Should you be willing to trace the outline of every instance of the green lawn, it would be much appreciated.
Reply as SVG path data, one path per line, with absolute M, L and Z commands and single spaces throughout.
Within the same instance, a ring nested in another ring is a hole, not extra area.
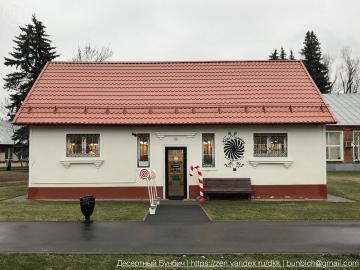
M 45 269 L 62 269 L 73 270 L 90 269 L 94 270 L 101 269 L 138 269 L 141 267 L 124 268 L 126 267 L 116 267 L 118 263 L 145 262 L 158 266 L 162 263 L 181 263 L 186 266 L 198 264 L 196 266 L 213 263 L 217 263 L 219 267 L 210 269 L 230 269 L 231 263 L 235 264 L 254 263 L 265 265 L 271 263 L 276 267 L 272 268 L 258 267 L 253 269 L 328 269 L 325 264 L 345 262 L 353 267 L 338 267 L 330 269 L 359 269 L 360 255 L 330 255 L 290 254 L 252 254 L 230 255 L 139 255 L 115 255 L 117 254 L 108 255 L 52 254 L 19 254 L 3 255 L 0 256 L 0 269 L 36 269 L 40 270 Z M 320 267 L 288 267 L 300 262 L 318 263 Z M 206 267 L 195 267 L 194 269 L 209 269 Z M 165 269 L 165 267 L 155 267 L 150 269 Z M 181 269 L 174 267 L 166 267 L 166 269 Z M 245 270 L 250 268 L 241 268 Z
M 338 173 L 328 173 L 328 193 L 357 201 L 352 203 L 316 202 L 284 202 L 254 201 L 250 202 L 246 201 L 220 201 L 210 200 L 205 202 L 204 207 L 209 215 L 216 220 L 360 220 L 360 172 L 338 172 Z
M 26 184 L 18 185 L 22 181 L 27 182 L 28 173 L 26 169 L 16 168 L 10 171 L 5 171 L 0 169 L 0 221 L 77 221 L 83 219 L 80 209 L 79 202 L 75 201 L 18 201 L 6 202 L 5 200 L 20 196 L 26 194 Z M 93 220 L 104 220 L 108 221 L 121 220 L 135 220 L 139 221 L 143 219 L 148 210 L 148 202 L 144 201 L 97 201 L 94 213 L 92 217 Z M 12 186 L 1 186 L 6 180 Z
M 14 168 L 10 171 L 6 171 L 5 168 L 1 167 L 0 170 L 0 188 L 1 186 L 18 185 L 27 185 L 28 181 L 28 169 L 26 168 L 16 167 Z
M 360 172 L 332 172 L 328 174 L 328 192 L 331 194 L 342 197 L 358 201 L 360 201 Z
M 0 187 L 0 201 L 7 200 L 5 199 L 10 199 L 16 197 L 26 194 L 27 187 L 23 185 L 19 186 L 14 186 Z
M 31 201 L 27 202 L 0 202 L 0 221 L 77 221 L 83 219 L 80 209 L 79 202 L 59 201 Z M 118 220 L 143 220 L 148 210 L 148 203 L 140 201 L 122 202 L 124 201 L 97 201 L 92 219 L 95 220 L 111 221 Z

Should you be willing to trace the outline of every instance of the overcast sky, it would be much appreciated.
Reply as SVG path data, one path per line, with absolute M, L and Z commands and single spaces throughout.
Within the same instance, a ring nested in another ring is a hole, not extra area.
M 57 51 L 61 56 L 57 60 L 70 60 L 77 47 L 89 43 L 98 47 L 110 45 L 114 53 L 111 60 L 122 61 L 173 60 L 232 60 L 267 59 L 271 50 L 283 46 L 287 51 L 293 49 L 297 58 L 307 30 L 314 30 L 322 45 L 323 52 L 337 58 L 342 47 L 347 46 L 351 47 L 354 55 L 360 56 L 360 0 L 242 0 L 129 0 L 0 0 L 0 74 L 3 78 L 9 70 L 4 67 L 3 59 L 12 49 L 14 36 L 19 34 L 19 26 L 30 22 L 33 12 L 45 24 Z M 0 101 L 5 96 L 2 79 L 0 84 Z

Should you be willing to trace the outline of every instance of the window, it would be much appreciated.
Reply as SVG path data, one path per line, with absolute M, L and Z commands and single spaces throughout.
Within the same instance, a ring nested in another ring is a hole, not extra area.
M 202 163 L 203 167 L 215 167 L 215 145 L 214 134 L 202 134 L 202 142 L 203 154 Z
M 359 162 L 360 160 L 360 131 L 353 131 L 353 147 L 354 145 L 353 152 L 353 160 L 357 162 Z
M 69 157 L 99 157 L 100 155 L 100 135 L 98 134 L 67 134 L 67 147 L 66 156 Z
M 327 161 L 338 161 L 343 159 L 343 145 L 342 140 L 343 142 L 343 136 L 342 131 L 327 131 L 326 134 L 326 157 Z
M 138 155 L 138 167 L 149 167 L 150 165 L 149 155 L 150 147 L 150 138 L 149 134 L 139 134 L 137 135 Z
M 287 157 L 287 134 L 280 133 L 268 134 L 263 134 L 257 133 L 259 134 L 254 134 L 254 156 L 257 157 Z

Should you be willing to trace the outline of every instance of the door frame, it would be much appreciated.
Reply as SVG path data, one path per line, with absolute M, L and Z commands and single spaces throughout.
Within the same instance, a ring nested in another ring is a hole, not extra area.
M 168 199 L 187 199 L 187 152 L 187 147 L 181 146 L 168 146 L 170 147 L 165 147 L 165 198 Z M 182 196 L 168 196 L 168 150 L 183 150 L 184 152 L 183 156 L 184 168 L 183 172 L 184 176 L 184 195 Z

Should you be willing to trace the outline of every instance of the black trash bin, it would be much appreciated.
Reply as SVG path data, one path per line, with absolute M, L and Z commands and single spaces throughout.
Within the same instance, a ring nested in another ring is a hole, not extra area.
M 11 161 L 11 159 L 7 159 L 6 162 L 6 170 L 9 171 L 11 170 L 11 164 L 12 166 Z
M 85 222 L 90 222 L 90 217 L 92 214 L 94 210 L 95 206 L 95 197 L 90 195 L 86 196 L 84 196 L 80 198 L 80 206 L 82 214 L 85 216 Z

